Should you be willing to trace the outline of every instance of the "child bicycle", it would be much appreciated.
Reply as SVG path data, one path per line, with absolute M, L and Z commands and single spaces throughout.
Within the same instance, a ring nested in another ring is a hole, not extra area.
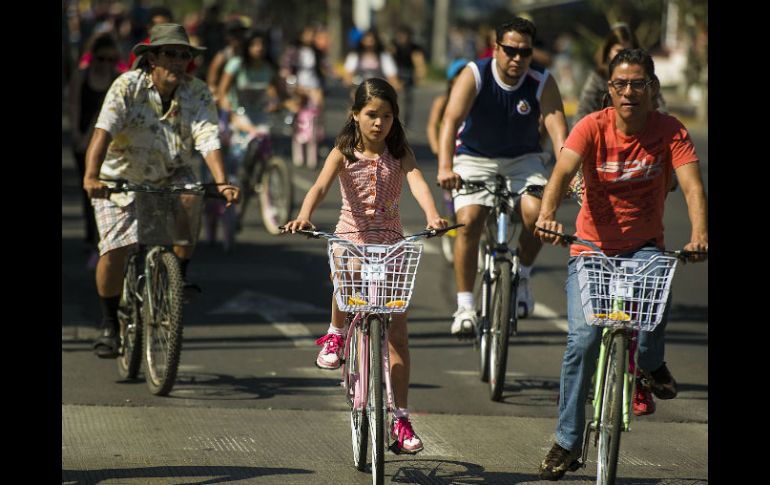
M 418 265 L 422 251 L 422 245 L 414 242 L 420 238 L 430 238 L 461 226 L 454 225 L 443 229 L 430 229 L 405 237 L 399 242 L 391 245 L 377 244 L 360 244 L 339 238 L 334 234 L 312 230 L 297 230 L 297 232 L 313 238 L 323 237 L 328 240 L 328 255 L 334 288 L 334 295 L 340 310 L 347 313 L 347 335 L 342 363 L 342 383 L 350 412 L 350 419 L 354 464 L 359 471 L 364 471 L 366 464 L 367 440 L 371 437 L 372 478 L 375 485 L 384 483 L 384 454 L 386 437 L 390 428 L 384 416 L 391 416 L 396 408 L 391 383 L 388 338 L 390 314 L 407 312 L 411 297 Z M 394 442 L 389 448 L 397 451 Z
M 199 231 L 203 201 L 206 186 L 215 185 L 198 183 L 174 184 L 159 188 L 144 184 L 135 184 L 122 180 L 111 180 L 117 184 L 108 190 L 112 193 L 134 192 L 138 235 L 138 248 L 128 259 L 118 311 L 119 328 L 118 373 L 124 379 L 136 379 L 143 358 L 145 365 L 145 378 L 151 393 L 160 396 L 168 395 L 175 383 L 182 347 L 182 313 L 184 281 L 178 260 L 171 248 L 172 245 L 190 246 L 196 243 Z
M 485 190 L 495 196 L 494 206 L 487 217 L 479 246 L 479 261 L 477 273 L 481 273 L 474 286 L 475 298 L 479 320 L 476 331 L 476 344 L 479 349 L 479 373 L 481 381 L 489 383 L 490 399 L 498 402 L 501 398 L 506 374 L 509 338 L 517 332 L 518 315 L 517 293 L 519 281 L 520 262 L 517 247 L 509 247 L 520 223 L 520 219 L 515 209 L 522 195 L 508 191 L 507 178 L 497 175 L 495 184 L 463 180 L 463 194 Z M 542 194 L 542 186 L 527 186 L 524 191 L 531 194 Z
M 662 320 L 669 296 L 671 284 L 678 260 L 685 262 L 691 256 L 705 253 L 684 250 L 664 251 L 648 260 L 607 256 L 593 242 L 540 227 L 536 230 L 561 237 L 567 244 L 581 244 L 595 249 L 581 252 L 577 257 L 577 273 L 583 310 L 587 324 L 603 327 L 596 373 L 594 379 L 593 416 L 586 424 L 583 445 L 582 466 L 585 468 L 589 442 L 593 433 L 593 443 L 597 448 L 597 485 L 615 484 L 621 431 L 630 431 L 630 419 L 636 372 L 629 370 L 629 358 L 635 369 L 639 348 L 634 344 L 639 331 L 653 331 Z M 576 464 L 572 470 L 582 465 Z

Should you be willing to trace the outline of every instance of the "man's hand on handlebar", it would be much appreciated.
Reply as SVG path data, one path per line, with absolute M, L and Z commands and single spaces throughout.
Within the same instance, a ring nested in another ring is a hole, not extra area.
M 535 234 L 542 242 L 551 244 L 555 246 L 558 245 L 566 246 L 567 242 L 562 237 L 539 230 L 540 228 L 556 232 L 563 233 L 564 229 L 562 224 L 553 220 L 545 220 L 539 218 L 535 224 Z
M 442 188 L 447 190 L 454 189 L 459 189 L 462 185 L 462 179 L 460 175 L 450 170 L 442 170 L 440 169 L 438 173 L 437 178 L 438 183 Z
M 442 229 L 448 227 L 448 222 L 444 219 L 439 216 L 428 220 L 428 225 L 427 223 L 426 229 Z
M 238 203 L 240 198 L 240 191 L 238 187 L 234 185 L 228 184 L 222 184 L 217 187 L 219 194 L 223 196 L 226 200 L 226 207 L 230 207 L 234 203 Z
M 695 254 L 688 254 L 686 258 L 686 262 L 701 262 L 705 261 L 708 257 L 708 245 L 707 241 L 701 240 L 694 240 L 685 245 L 683 249 L 686 251 L 691 251 Z
M 84 177 L 83 182 L 83 188 L 87 193 L 89 198 L 108 198 L 110 194 L 109 191 L 109 187 L 100 181 L 98 177 L 95 178 L 91 177 Z

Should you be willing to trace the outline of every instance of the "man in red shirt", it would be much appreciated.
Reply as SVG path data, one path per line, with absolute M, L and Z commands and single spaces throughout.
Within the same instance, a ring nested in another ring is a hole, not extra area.
M 613 106 L 580 119 L 565 142 L 545 190 L 536 227 L 563 233 L 563 225 L 555 220 L 555 214 L 573 176 L 580 167 L 584 176 L 585 190 L 576 224 L 577 237 L 595 242 L 608 255 L 648 259 L 664 248 L 663 229 L 663 208 L 674 171 L 685 196 L 692 230 L 686 250 L 707 252 L 708 246 L 707 207 L 697 154 L 687 131 L 677 118 L 655 111 L 653 101 L 659 89 L 652 59 L 643 49 L 625 49 L 610 62 L 608 86 Z M 567 289 L 569 334 L 561 371 L 559 413 L 555 443 L 540 466 L 540 479 L 557 480 L 568 470 L 576 470 L 580 458 L 585 421 L 585 404 L 591 378 L 595 370 L 602 328 L 587 325 L 582 309 L 575 256 L 587 247 L 573 245 L 568 266 Z M 655 410 L 650 391 L 660 399 L 673 399 L 677 394 L 676 383 L 664 363 L 664 333 L 668 304 L 662 322 L 651 332 L 639 331 L 638 367 L 649 383 L 649 389 L 637 387 L 634 405 L 634 415 L 650 414 Z M 542 242 L 561 244 L 561 238 L 536 230 Z M 690 261 L 703 261 L 707 256 L 693 256 Z

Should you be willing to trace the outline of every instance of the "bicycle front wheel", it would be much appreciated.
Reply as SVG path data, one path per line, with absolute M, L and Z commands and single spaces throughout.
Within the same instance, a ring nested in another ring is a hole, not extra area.
M 485 315 L 483 309 L 489 307 L 489 301 L 490 287 L 489 276 L 486 271 L 477 277 L 476 288 L 474 292 L 474 297 L 476 304 L 478 319 L 477 335 L 479 351 L 479 377 L 482 382 L 489 382 L 490 335 L 489 315 Z
M 259 195 L 261 212 L 263 223 L 268 232 L 272 234 L 280 234 L 280 226 L 291 218 L 293 199 L 293 193 L 292 176 L 290 167 L 281 157 L 273 156 L 268 160 L 261 178 Z
M 146 379 L 148 387 L 153 394 L 162 396 L 168 394 L 174 385 L 179 365 L 182 342 L 182 315 L 183 281 L 179 264 L 175 255 L 168 251 L 162 251 L 148 262 L 148 280 L 145 286 L 144 311 L 145 359 Z
M 361 381 L 361 370 L 367 355 L 361 353 L 361 326 L 357 324 L 346 344 L 344 377 L 346 390 L 346 397 L 350 406 L 350 422 L 354 465 L 360 471 L 364 471 L 367 463 L 367 449 L 369 436 L 368 429 L 368 419 L 365 402 L 367 397 L 363 395 L 365 391 L 365 383 Z
M 615 483 L 620 440 L 622 428 L 622 409 L 624 378 L 624 372 L 627 361 L 626 354 L 626 341 L 622 333 L 615 333 L 610 342 L 607 357 L 607 365 L 598 433 L 597 485 L 607 485 Z
M 384 479 L 385 424 L 383 402 L 383 384 L 382 321 L 377 316 L 369 321 L 369 387 L 368 391 L 369 403 L 368 415 L 369 419 L 369 429 L 372 447 L 372 479 L 374 485 L 383 485 Z
M 142 335 L 141 304 L 137 296 L 137 255 L 131 255 L 126 268 L 122 293 L 118 309 L 118 316 L 120 336 L 120 351 L 117 361 L 118 373 L 122 379 L 135 379 L 140 369 L 142 358 Z
M 507 260 L 500 260 L 494 262 L 494 280 L 492 284 L 491 303 L 490 347 L 489 372 L 490 399 L 497 402 L 501 399 L 507 365 L 507 357 L 509 338 L 509 330 L 511 310 L 511 262 Z

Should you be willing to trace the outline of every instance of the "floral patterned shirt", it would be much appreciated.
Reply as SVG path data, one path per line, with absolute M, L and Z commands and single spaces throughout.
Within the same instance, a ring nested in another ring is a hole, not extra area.
M 149 74 L 141 70 L 132 70 L 121 75 L 114 81 L 107 94 L 95 126 L 109 132 L 112 138 L 100 171 L 100 179 L 124 179 L 136 183 L 166 183 L 174 171 L 183 167 L 193 167 L 193 150 L 199 151 L 204 157 L 210 152 L 220 148 L 216 108 L 207 86 L 203 81 L 186 75 L 176 89 L 169 109 L 163 114 L 161 97 Z M 112 194 L 111 199 L 123 207 L 132 201 L 130 194 Z

